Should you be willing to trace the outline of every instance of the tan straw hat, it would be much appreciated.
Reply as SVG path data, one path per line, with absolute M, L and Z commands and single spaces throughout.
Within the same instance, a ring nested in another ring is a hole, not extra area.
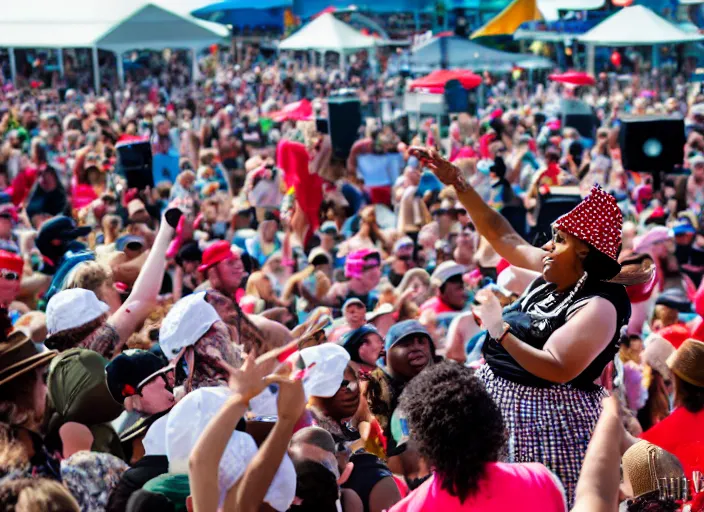
M 629 479 L 633 492 L 633 496 L 637 497 L 650 492 L 658 490 L 658 480 L 662 478 L 683 477 L 684 472 L 678 459 L 674 455 L 651 443 L 641 440 L 629 448 L 624 454 L 622 460 L 624 476 Z
M 673 354 L 668 357 L 667 364 L 674 374 L 689 384 L 699 387 L 704 387 L 704 342 L 692 339 L 687 339 Z

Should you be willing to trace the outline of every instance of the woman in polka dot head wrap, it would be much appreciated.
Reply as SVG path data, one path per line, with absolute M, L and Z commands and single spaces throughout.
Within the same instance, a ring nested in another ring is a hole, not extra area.
M 630 303 L 623 284 L 609 282 L 622 270 L 617 260 L 621 245 L 622 215 L 613 197 L 596 186 L 575 209 L 553 222 L 553 239 L 541 247 L 534 247 L 522 238 L 501 215 L 484 203 L 457 168 L 432 150 L 412 147 L 411 151 L 446 184 L 454 186 L 477 230 L 503 258 L 513 265 L 542 273 L 518 301 L 503 310 L 493 294 L 478 293 L 479 306 L 475 311 L 487 332 L 483 348 L 485 362 L 477 373 L 502 411 L 509 434 L 507 460 L 515 462 L 542 462 L 560 478 L 566 490 L 569 507 L 573 503 L 576 484 L 591 433 L 601 412 L 601 400 L 607 395 L 597 381 L 618 350 L 619 330 L 630 318 Z

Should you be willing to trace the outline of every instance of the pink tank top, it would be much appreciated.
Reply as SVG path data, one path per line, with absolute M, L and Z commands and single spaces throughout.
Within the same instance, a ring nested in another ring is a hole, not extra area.
M 463 502 L 442 489 L 440 480 L 434 475 L 418 488 L 389 510 L 389 512 L 418 512 L 432 510 L 447 512 L 515 510 L 519 509 L 523 512 L 565 512 L 566 508 L 564 493 L 556 477 L 543 464 L 533 463 L 521 464 L 491 463 L 486 466 L 486 477 L 480 484 L 479 491 Z

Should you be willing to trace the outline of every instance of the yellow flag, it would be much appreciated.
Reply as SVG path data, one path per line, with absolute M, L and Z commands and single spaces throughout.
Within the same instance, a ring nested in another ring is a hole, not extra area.
M 518 27 L 524 22 L 538 20 L 542 18 L 537 6 L 537 0 L 513 0 L 507 7 L 488 22 L 472 34 L 470 38 L 475 38 L 485 36 L 508 35 L 514 34 Z

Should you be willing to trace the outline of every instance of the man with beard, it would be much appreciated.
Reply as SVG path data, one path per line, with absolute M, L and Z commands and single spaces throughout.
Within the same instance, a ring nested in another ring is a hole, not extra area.
M 248 276 L 239 251 L 233 248 L 229 242 L 222 240 L 214 243 L 204 250 L 202 256 L 202 264 L 197 268 L 208 279 L 195 290 L 196 292 L 213 289 L 234 300 L 238 300 L 244 294 L 243 281 Z
M 267 350 L 284 344 L 292 339 L 289 330 L 285 327 L 262 316 L 254 315 L 247 315 L 241 311 L 237 303 L 244 293 L 242 284 L 247 274 L 241 255 L 226 241 L 218 241 L 213 244 L 203 251 L 202 262 L 198 270 L 204 273 L 207 278 L 195 291 L 208 291 L 206 299 L 216 310 L 222 319 L 230 328 L 230 333 L 234 342 L 242 345 L 247 353 L 254 349 L 257 354 L 262 354 Z

